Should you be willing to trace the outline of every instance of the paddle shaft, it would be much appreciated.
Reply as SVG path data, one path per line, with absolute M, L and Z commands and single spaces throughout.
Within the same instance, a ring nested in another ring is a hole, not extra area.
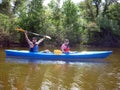
M 38 36 L 45 36 L 43 35 L 42 35 L 35 33 L 28 31 L 27 30 L 28 33 Z
M 23 32 L 28 31 L 26 32 L 34 35 L 39 36 L 45 37 L 44 36 L 49 39 L 51 39 L 51 37 L 46 35 L 42 35 L 35 33 L 25 30 L 24 30 L 20 28 L 16 28 L 16 30 Z

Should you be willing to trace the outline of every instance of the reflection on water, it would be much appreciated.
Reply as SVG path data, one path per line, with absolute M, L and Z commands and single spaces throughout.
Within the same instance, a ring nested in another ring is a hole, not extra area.
M 47 64 L 47 63 L 50 64 L 56 64 L 57 63 L 62 64 L 66 63 L 73 64 L 71 63 L 76 64 L 78 64 L 81 63 L 79 64 L 84 63 L 88 63 L 86 62 L 93 63 L 108 63 L 110 62 L 104 59 L 86 59 L 72 60 L 71 59 L 65 60 L 64 59 L 58 60 L 48 60 L 50 59 L 46 60 L 47 59 L 44 60 L 31 58 L 19 57 L 9 56 L 8 58 L 8 55 L 5 59 L 6 62 L 12 62 L 17 63 L 21 63 L 25 64 L 26 63 L 31 63 L 29 62 L 33 63 L 42 64 L 42 63 Z
M 50 61 L 46 61 L 30 60 L 10 58 L 6 58 L 6 65 L 8 65 L 6 69 L 6 74 L 2 74 L 7 78 L 4 78 L 4 82 L 5 81 L 3 84 L 3 78 L 2 80 L 0 79 L 2 82 L 0 83 L 0 87 L 4 90 L 5 86 L 6 88 L 6 90 L 46 90 L 109 90 L 113 89 L 118 90 L 120 87 L 120 73 L 115 71 L 119 69 L 118 68 L 114 68 L 114 70 L 110 65 L 110 63 L 82 63 L 78 62 L 74 63 L 68 63 L 61 61 L 53 61 L 55 62 Z M 3 70 L 2 72 L 4 72 Z
M 2 62 L 0 62 L 0 90 L 120 90 L 120 59 L 118 54 L 114 54 L 109 58 L 106 60 L 112 61 L 112 64 L 111 62 L 107 63 L 101 62 L 100 63 L 94 62 L 95 63 L 91 62 L 71 62 L 57 61 L 51 62 L 53 61 L 43 61 L 30 59 L 10 58 L 1 58 Z M 114 60 L 115 62 L 114 64 L 113 62 Z

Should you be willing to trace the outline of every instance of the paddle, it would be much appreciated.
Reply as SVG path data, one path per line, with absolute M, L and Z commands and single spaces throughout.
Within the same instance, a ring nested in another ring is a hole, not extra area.
M 15 30 L 23 32 L 27 31 L 28 33 L 38 36 L 47 37 L 45 38 L 51 39 L 51 37 L 46 35 L 42 35 L 28 31 L 21 28 L 16 28 Z

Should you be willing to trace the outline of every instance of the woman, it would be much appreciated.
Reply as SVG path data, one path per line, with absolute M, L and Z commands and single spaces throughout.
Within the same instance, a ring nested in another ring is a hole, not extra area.
M 70 52 L 69 44 L 69 40 L 67 39 L 65 39 L 64 42 L 61 47 L 62 52 Z

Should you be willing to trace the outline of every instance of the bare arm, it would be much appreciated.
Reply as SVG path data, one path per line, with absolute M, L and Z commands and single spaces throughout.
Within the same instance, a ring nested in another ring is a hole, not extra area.
M 25 37 L 29 45 L 30 45 L 31 41 L 29 39 L 26 31 L 24 32 L 25 36 Z
M 44 37 L 40 39 L 39 38 L 38 42 L 35 43 L 39 45 L 45 38 L 46 37 Z
M 64 51 L 64 44 L 62 44 L 61 49 L 63 53 Z

